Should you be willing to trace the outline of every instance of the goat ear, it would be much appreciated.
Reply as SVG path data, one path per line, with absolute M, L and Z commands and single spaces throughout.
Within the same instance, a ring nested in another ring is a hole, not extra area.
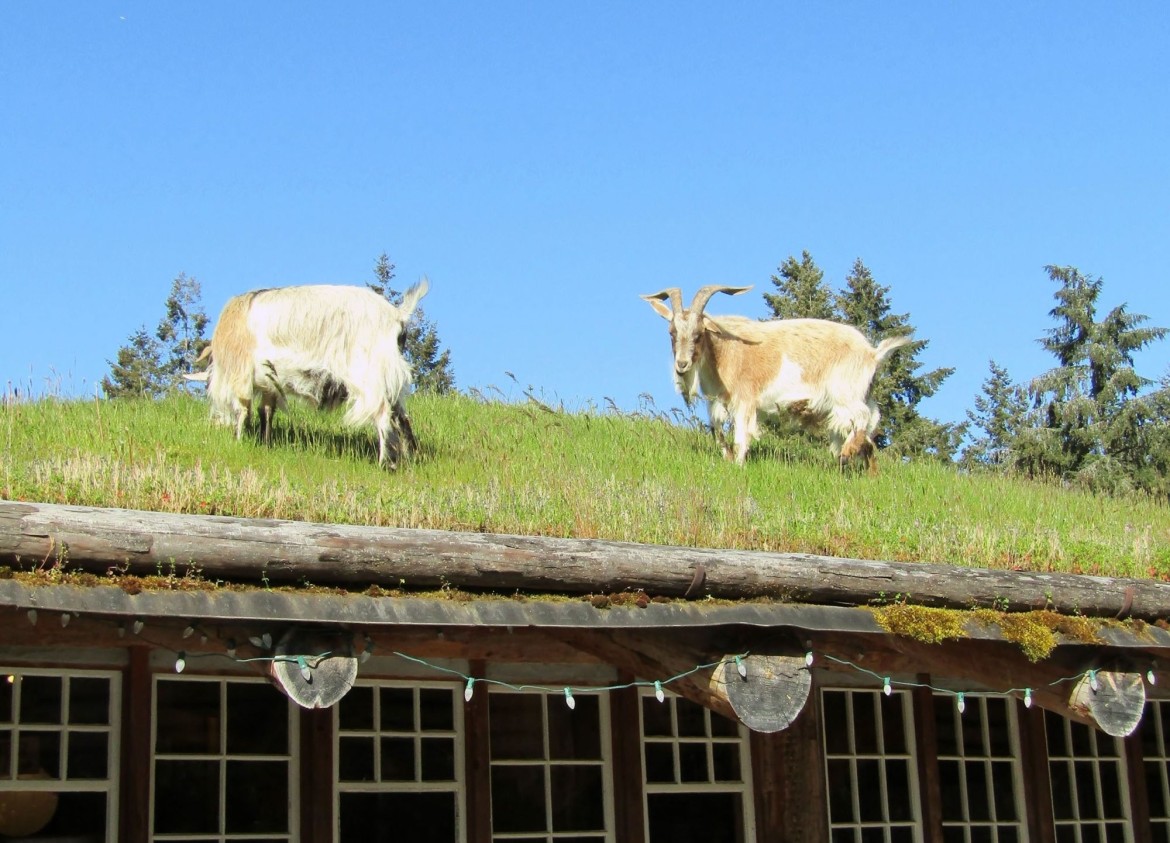
M 667 320 L 671 320 L 673 315 L 671 311 L 661 300 L 654 296 L 646 295 L 640 296 L 647 301 L 657 313 Z
M 404 293 L 402 303 L 399 309 L 402 315 L 403 322 L 409 321 L 415 310 L 420 300 L 426 295 L 429 290 L 429 279 L 424 275 L 419 282 L 414 285 Z

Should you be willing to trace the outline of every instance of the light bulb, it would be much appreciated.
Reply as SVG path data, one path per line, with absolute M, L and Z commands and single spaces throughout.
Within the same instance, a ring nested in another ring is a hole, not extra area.
M 576 702 L 569 687 L 566 687 L 564 690 L 565 700 L 566 698 L 566 703 L 571 710 L 575 708 Z
M 655 696 L 658 702 L 660 703 L 664 702 L 664 692 L 660 681 L 655 681 L 654 684 L 655 692 Z
M 464 696 L 465 702 L 470 702 L 474 693 L 474 678 L 469 677 L 464 691 Z

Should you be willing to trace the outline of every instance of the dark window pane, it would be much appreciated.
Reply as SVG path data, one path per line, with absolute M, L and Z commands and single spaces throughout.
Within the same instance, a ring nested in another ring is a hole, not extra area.
M 987 715 L 987 726 L 990 752 L 993 756 L 1001 758 L 1009 757 L 1013 755 L 1010 742 L 1009 717 L 1009 705 L 1014 705 L 1013 701 L 992 697 L 985 700 Z
M 52 797 L 52 803 L 46 806 L 54 808 L 48 821 L 35 835 L 26 838 L 30 840 L 42 839 L 59 840 L 105 840 L 105 834 L 107 815 L 107 795 L 102 793 L 64 792 L 60 794 L 42 794 Z
M 161 754 L 218 754 L 220 750 L 220 686 L 216 682 L 159 680 L 157 684 L 157 724 L 156 751 Z
M 21 680 L 21 700 L 20 723 L 25 724 L 62 724 L 62 678 L 54 676 L 24 676 Z
M 884 747 L 884 751 L 889 754 L 905 754 L 908 750 L 905 727 L 904 710 L 900 696 L 883 697 L 882 712 Z
M 1124 824 L 1114 823 L 1110 823 L 1105 828 L 1105 837 L 1106 843 L 1126 843 L 1127 837 Z
M 912 827 L 902 826 L 895 826 L 890 829 L 890 843 L 915 843 L 914 830 Z
M 219 763 L 214 761 L 172 761 L 160 760 L 155 765 L 154 832 L 159 833 L 196 834 L 217 832 L 219 812 Z
M 676 782 L 673 750 L 671 745 L 666 743 L 645 743 L 644 747 L 646 774 L 646 782 L 651 783 L 671 783 Z
M 851 762 L 846 759 L 828 761 L 828 774 L 830 818 L 833 823 L 853 822 L 855 818 L 852 798 L 853 792 L 853 780 L 851 774 Z
M 990 810 L 990 794 L 988 790 L 987 775 L 983 762 L 978 761 L 966 762 L 966 774 L 968 801 L 970 815 L 967 819 L 977 822 L 984 822 L 991 819 Z
M 674 701 L 676 709 L 678 737 L 707 737 L 706 710 L 702 706 L 681 697 L 675 697 Z
M 379 689 L 381 710 L 380 729 L 386 731 L 412 732 L 416 729 L 415 720 L 414 689 L 407 688 L 383 687 Z
M 860 831 L 862 843 L 885 843 L 885 836 L 884 829 L 879 826 L 871 826 L 867 827 L 863 827 Z
M 1102 813 L 1104 819 L 1120 819 L 1126 816 L 1123 804 L 1121 789 L 1121 782 L 1122 774 L 1120 762 L 1105 762 L 1100 764 L 1099 776 L 1101 780 L 1102 802 Z
M 739 794 L 721 793 L 682 793 L 678 794 L 650 794 L 646 797 L 649 832 L 649 843 L 675 843 L 699 839 L 706 843 L 744 843 L 743 810 Z
M 860 754 L 876 754 L 878 750 L 876 728 L 876 710 L 874 694 L 866 692 L 853 692 L 851 696 L 854 714 L 853 719 L 853 724 L 855 736 L 855 753 Z
M 451 793 L 341 793 L 339 800 L 340 843 L 441 843 L 455 843 L 458 839 L 455 795 Z
M 367 686 L 359 686 L 351 689 L 338 703 L 338 721 L 340 730 L 372 730 L 374 726 L 374 688 Z
M 17 675 L 7 674 L 0 674 L 0 723 L 13 723 L 13 695 L 15 682 L 20 680 Z
M 11 760 L 12 744 L 13 734 L 11 730 L 0 730 L 0 780 L 11 779 Z
M 419 704 L 420 730 L 425 731 L 454 731 L 454 712 L 453 703 L 454 695 L 451 690 L 424 688 L 419 691 Z
M 880 762 L 876 760 L 862 760 L 857 761 L 858 803 L 861 822 L 879 822 L 884 819 L 880 783 Z
M 933 708 L 938 750 L 938 755 L 949 756 L 959 755 L 955 725 L 956 710 L 955 706 L 948 697 L 935 694 L 933 698 Z
M 382 738 L 380 742 L 381 750 L 381 781 L 415 781 L 415 765 L 414 738 Z
M 110 680 L 103 678 L 94 678 L 81 677 L 71 679 L 69 685 L 70 704 L 69 709 L 70 724 L 105 725 L 109 723 L 110 693 Z
M 711 711 L 710 716 L 711 735 L 714 737 L 739 737 L 739 726 L 737 722 L 731 719 L 715 713 Z
M 1096 786 L 1094 772 L 1094 763 L 1091 761 L 1073 762 L 1076 786 L 1077 802 L 1080 819 L 1101 819 L 1100 809 L 1097 803 Z
M 94 779 L 99 780 L 108 778 L 108 734 L 104 732 L 72 732 L 68 739 L 68 767 L 67 774 L 70 779 Z
M 983 744 L 982 721 L 980 714 L 980 700 L 976 699 L 966 700 L 966 711 L 960 718 L 960 724 L 962 731 L 962 737 L 964 756 L 970 758 L 981 758 L 986 756 L 986 750 Z
M 710 781 L 707 761 L 708 757 L 708 747 L 706 743 L 681 743 L 678 748 L 679 753 L 680 777 L 680 782 L 706 782 Z
M 421 780 L 430 782 L 455 780 L 455 744 L 453 738 L 426 738 L 421 741 Z
M 267 761 L 228 761 L 226 775 L 226 831 L 236 833 L 282 833 L 288 831 L 289 821 L 288 766 L 285 762 Z
M 713 744 L 712 749 L 714 772 L 714 780 L 718 782 L 738 782 L 743 780 L 740 768 L 740 748 L 738 744 L 729 744 Z
M 33 774 L 43 774 L 54 779 L 61 778 L 60 744 L 62 735 L 58 732 L 39 732 L 22 730 L 19 735 L 18 775 Z
M 581 695 L 576 697 L 575 709 L 569 709 L 562 699 L 550 698 L 548 702 L 548 726 L 549 758 L 555 760 L 599 760 L 601 756 L 600 697 L 595 695 Z
M 1007 821 L 1014 821 L 1018 819 L 1015 795 L 1017 788 L 1012 763 L 1008 761 L 1001 761 L 992 763 L 992 785 L 997 819 L 1002 822 Z
M 888 819 L 897 822 L 909 822 L 913 820 L 913 804 L 910 789 L 910 782 L 909 761 L 898 759 L 886 761 L 888 812 Z M 867 781 L 862 786 L 877 790 L 879 783 L 875 780 L 871 783 Z
M 1079 723 L 1069 723 L 1068 725 L 1071 737 L 1071 743 L 1072 755 L 1075 757 L 1090 757 L 1094 755 L 1092 735 L 1089 727 Z
M 1050 765 L 1050 774 L 1054 819 L 1058 821 L 1074 819 L 1076 815 L 1073 804 L 1073 793 L 1071 785 L 1071 768 L 1068 763 L 1060 762 Z
M 338 764 L 340 780 L 349 782 L 358 781 L 373 781 L 375 777 L 374 746 L 374 739 L 369 737 L 341 736 L 339 740 L 339 755 Z
M 572 765 L 550 767 L 550 779 L 552 807 L 552 831 L 605 831 L 603 803 L 603 771 L 599 765 L 580 766 Z
M 288 727 L 288 699 L 269 685 L 257 683 L 229 683 L 226 688 L 227 698 L 227 753 L 241 755 L 283 755 L 288 753 L 289 744 Z
M 489 725 L 491 758 L 501 760 L 544 759 L 544 721 L 540 696 L 529 694 L 493 693 L 489 695 Z
M 1016 826 L 1006 825 L 1002 825 L 998 827 L 998 843 L 1019 843 L 1019 836 Z
M 825 691 L 822 696 L 822 702 L 824 725 L 825 745 L 827 754 L 846 754 L 850 753 L 849 740 L 849 733 L 846 709 L 845 693 L 838 691 Z
M 837 828 L 832 830 L 831 839 L 831 843 L 856 843 L 856 835 L 854 830 L 849 828 Z
M 497 833 L 546 831 L 544 776 L 544 768 L 536 766 L 509 766 L 493 765 L 491 771 L 491 786 L 493 831 Z
M 1085 824 L 1080 825 L 1081 843 L 1102 843 L 1102 838 L 1101 829 L 1097 824 Z
M 991 827 L 986 825 L 977 825 L 970 828 L 970 839 L 971 843 L 994 843 L 994 839 Z
M 1162 757 L 1165 753 L 1165 749 L 1159 744 L 1158 730 L 1155 723 L 1155 709 L 1162 711 L 1162 721 L 1165 726 L 1170 726 L 1170 722 L 1167 718 L 1170 713 L 1157 702 L 1147 700 L 1137 732 L 1140 738 L 1143 754 L 1145 758 Z
M 1057 843 L 1078 843 L 1077 830 L 1075 825 L 1066 824 L 1056 826 L 1056 837 Z
M 1057 715 L 1046 711 L 1044 717 L 1048 754 L 1052 756 L 1067 757 L 1069 753 L 1069 748 L 1064 727 L 1064 720 Z
M 966 843 L 966 835 L 965 826 L 949 825 L 943 827 L 943 843 Z
M 966 817 L 963 814 L 962 798 L 963 786 L 960 769 L 960 761 L 940 761 L 938 765 L 941 800 L 942 820 L 952 822 L 965 821 Z
M 1165 774 L 1164 761 L 1145 761 L 1145 775 L 1147 798 L 1151 818 L 1162 818 L 1167 817 L 1167 806 L 1165 802 L 1162 783 Z
M 673 735 L 671 720 L 671 702 L 669 698 L 660 704 L 655 697 L 642 697 L 642 713 L 643 735 L 654 737 L 668 737 Z

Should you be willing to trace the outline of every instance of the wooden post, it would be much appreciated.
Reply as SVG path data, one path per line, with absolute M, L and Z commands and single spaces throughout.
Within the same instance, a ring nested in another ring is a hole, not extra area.
M 1029 842 L 1034 843 L 1055 843 L 1055 829 L 1052 805 L 1051 781 L 1045 727 L 1045 718 L 1047 713 L 1037 706 L 1027 708 L 1021 701 L 1017 701 L 1016 710 L 1019 729 L 1023 789 Z
M 1123 741 L 1130 805 L 1130 824 L 1134 834 L 1133 843 L 1155 843 L 1150 821 L 1150 813 L 1141 733 L 1140 729 L 1127 737 Z M 1153 718 L 1147 718 L 1141 728 L 1154 729 Z
M 611 753 L 613 764 L 615 838 L 624 843 L 645 843 L 644 787 L 642 769 L 642 741 L 634 738 L 641 736 L 640 713 L 641 697 L 636 687 L 628 687 L 610 691 Z M 630 673 L 619 673 L 618 682 L 624 684 L 632 683 L 635 679 Z
M 785 730 L 774 732 L 750 732 L 750 743 L 757 835 L 758 841 L 784 841 L 788 843 L 825 843 L 829 838 L 825 766 L 821 736 L 821 716 L 819 699 L 814 699 Z
M 935 698 L 930 685 L 930 674 L 922 674 L 917 677 L 918 686 L 913 689 L 914 734 L 917 751 L 917 763 L 924 843 L 942 843 L 943 833 L 941 802 L 941 784 L 939 774 L 937 732 L 934 714 Z
M 150 743 L 153 712 L 152 702 L 153 698 L 149 648 L 144 646 L 128 647 L 128 663 L 123 675 L 121 739 L 122 743 L 120 782 L 119 829 L 118 839 L 124 843 L 147 843 L 151 839 L 150 818 L 150 784 L 152 776 L 151 760 L 152 748 Z
M 471 701 L 466 704 L 464 715 L 467 843 L 492 843 L 490 757 L 489 704 L 487 689 L 485 685 L 474 693 Z M 485 661 L 472 659 L 469 663 L 469 675 L 476 676 L 485 676 Z
M 300 804 L 301 839 L 307 841 L 332 840 L 335 835 L 334 803 L 333 758 L 333 731 L 334 715 L 331 709 L 303 709 L 298 709 L 300 737 L 300 792 L 296 797 Z

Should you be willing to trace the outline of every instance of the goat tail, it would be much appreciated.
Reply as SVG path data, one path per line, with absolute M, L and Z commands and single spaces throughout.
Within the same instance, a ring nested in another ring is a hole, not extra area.
M 913 338 L 907 334 L 903 336 L 889 337 L 881 341 L 874 350 L 874 354 L 875 364 L 880 366 L 888 356 L 892 352 L 913 342 Z

